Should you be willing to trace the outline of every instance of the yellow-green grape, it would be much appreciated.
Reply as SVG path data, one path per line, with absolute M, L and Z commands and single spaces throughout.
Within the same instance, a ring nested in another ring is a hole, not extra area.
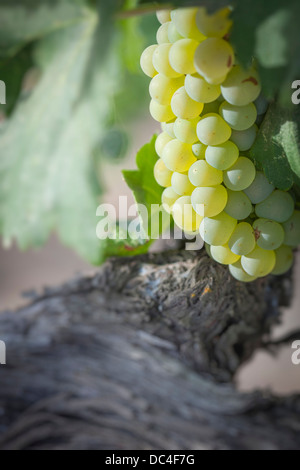
M 177 30 L 175 25 L 172 21 L 169 23 L 168 32 L 168 38 L 170 43 L 174 43 L 179 40 L 182 39 L 183 39 L 183 37 Z
M 190 196 L 194 190 L 195 188 L 191 183 L 188 177 L 187 173 L 182 173 L 174 172 L 171 179 L 171 185 L 173 189 L 178 195 L 183 196 Z
M 155 150 L 159 157 L 162 157 L 163 150 L 166 144 L 173 140 L 171 136 L 170 136 L 165 132 L 163 132 L 157 136 L 155 143 Z
M 289 246 L 296 247 L 300 244 L 300 211 L 294 211 L 293 215 L 283 224 L 284 231 L 285 233 L 284 244 Z
M 260 116 L 264 115 L 267 111 L 269 104 L 269 103 L 265 97 L 264 97 L 261 93 L 257 99 L 256 99 L 254 103 L 256 107 L 257 111 L 257 115 Z
M 194 118 L 196 119 L 189 120 L 178 118 L 177 118 L 174 124 L 174 133 L 176 137 L 176 138 L 183 142 L 185 142 L 189 144 L 195 144 L 198 140 L 197 134 L 196 131 L 196 127 L 199 121 L 199 118 Z
M 255 238 L 252 226 L 248 223 L 244 222 L 240 222 L 236 227 L 231 236 L 229 240 L 228 245 L 231 251 L 237 255 L 241 256 L 243 255 L 247 255 L 252 252 L 255 248 L 256 244 Z
M 176 138 L 165 145 L 162 156 L 165 164 L 171 171 L 175 171 L 181 173 L 187 172 L 192 164 L 197 160 L 193 154 L 191 145 L 181 142 Z
M 256 170 L 254 165 L 251 160 L 245 157 L 239 157 L 235 164 L 228 169 L 224 173 L 224 183 L 227 188 L 233 191 L 241 191 L 245 189 L 251 185 L 255 178 Z
M 253 182 L 249 187 L 244 190 L 245 193 L 253 204 L 257 204 L 263 201 L 274 191 L 275 187 L 270 183 L 262 172 L 257 172 L 255 178 Z
M 287 221 L 292 215 L 294 211 L 294 201 L 290 194 L 286 192 L 279 190 L 275 190 L 262 202 L 256 205 L 255 210 L 258 217 L 263 218 L 268 218 L 277 222 L 282 223 Z
M 200 141 L 204 144 L 209 146 L 214 145 L 219 145 L 224 143 L 230 139 L 231 133 L 231 129 L 229 125 L 224 121 L 222 117 L 214 113 L 210 113 L 212 114 L 207 114 L 202 117 L 197 126 L 197 134 Z
M 203 218 L 196 213 L 193 209 L 191 202 L 191 196 L 181 196 L 174 204 L 172 210 L 172 214 L 175 222 L 178 227 L 185 231 L 190 232 L 194 232 L 199 229 L 200 224 Z
M 167 22 L 171 21 L 171 10 L 169 9 L 165 9 L 161 10 L 157 10 L 156 14 L 158 21 L 162 24 L 166 23 Z
M 239 155 L 239 150 L 235 144 L 230 141 L 228 141 L 220 145 L 214 146 L 208 146 L 206 150 L 205 156 L 206 160 L 210 165 L 219 170 L 223 171 L 228 169 L 235 164 L 238 159 Z
M 266 250 L 275 250 L 279 248 L 283 244 L 285 235 L 283 227 L 278 223 L 272 220 L 260 218 L 253 223 L 253 227 L 257 244 L 260 247 Z
M 255 105 L 253 103 L 243 106 L 235 106 L 225 101 L 221 105 L 219 111 L 220 114 L 223 118 L 230 126 L 232 129 L 240 131 L 248 129 L 253 126 L 255 122 L 257 117 L 257 113 Z
M 170 43 L 164 43 L 166 44 L 162 44 L 158 45 L 154 51 L 153 56 L 153 65 L 157 72 L 166 76 L 170 78 L 176 78 L 180 76 L 181 74 L 175 71 L 171 66 L 169 60 L 169 53 L 172 46 L 172 44 Z
M 170 42 L 168 36 L 169 23 L 170 24 L 172 23 L 170 22 L 166 22 L 160 26 L 157 32 L 156 37 L 157 42 L 160 46 L 160 44 L 168 43 Z
M 233 253 L 232 252 L 227 244 L 226 245 L 220 246 L 211 246 L 210 252 L 213 259 L 217 262 L 224 265 L 230 265 L 236 263 L 240 258 L 241 257 Z
M 281 247 L 276 250 L 275 251 L 276 261 L 275 266 L 271 274 L 276 275 L 280 275 L 284 274 L 290 270 L 293 264 L 294 256 L 293 257 L 293 252 L 290 246 L 282 245 Z
M 145 74 L 151 78 L 153 78 L 157 73 L 157 72 L 153 64 L 153 56 L 156 49 L 157 49 L 158 45 L 151 45 L 144 50 L 141 56 L 140 63 L 141 68 Z
M 207 187 L 199 187 L 194 190 L 191 196 L 191 199 L 194 210 L 200 215 L 204 217 L 214 217 L 218 215 L 222 212 L 226 205 L 227 201 L 227 192 L 223 185 L 217 185 L 219 186 Z
M 195 52 L 199 44 L 198 42 L 192 39 L 185 38 L 177 41 L 172 46 L 170 50 L 169 59 L 171 65 L 174 70 L 181 74 L 192 74 L 196 72 L 194 65 L 194 58 Z
M 153 100 L 151 100 L 150 105 L 150 113 L 154 120 L 155 120 L 162 123 L 162 122 L 166 122 L 170 121 L 175 118 L 175 116 L 170 105 L 162 105 L 157 102 Z
M 257 136 L 258 128 L 255 124 L 253 126 L 246 130 L 242 131 L 236 131 L 234 130 L 232 131 L 231 140 L 233 142 L 236 144 L 240 151 L 246 151 L 250 149 L 253 145 Z
M 265 250 L 257 246 L 254 250 L 246 256 L 242 256 L 241 261 L 242 266 L 245 271 L 251 276 L 259 277 L 263 277 L 271 273 L 275 266 L 276 260 L 275 252 L 270 250 Z
M 166 167 L 162 159 L 159 159 L 156 163 L 154 167 L 154 176 L 156 181 L 159 185 L 163 187 L 167 187 L 171 185 L 171 178 L 173 173 Z
M 242 267 L 241 260 L 238 260 L 237 262 L 229 266 L 229 270 L 232 276 L 238 281 L 247 283 L 255 281 L 257 279 L 255 276 L 251 276 L 245 272 L 243 268 Z
M 232 20 L 229 19 L 230 11 L 228 7 L 221 9 L 215 13 L 211 15 L 207 13 L 206 9 L 202 7 L 198 11 L 196 17 L 196 23 L 199 30 L 204 36 L 209 37 L 215 37 L 222 38 L 227 35 L 232 25 Z
M 227 214 L 234 218 L 238 220 L 243 220 L 248 218 L 253 211 L 253 207 L 250 200 L 244 192 L 240 191 L 234 191 L 227 189 L 228 197 L 227 205 L 224 210 Z
M 241 66 L 237 65 L 230 71 L 225 81 L 221 86 L 221 90 L 224 98 L 227 102 L 233 105 L 240 106 L 244 106 L 250 103 L 255 101 L 258 97 L 261 91 L 261 86 L 258 74 L 254 67 L 247 70 L 243 69 Z
M 165 189 L 162 194 L 162 205 L 164 209 L 167 213 L 171 214 L 174 203 L 176 202 L 179 197 L 180 196 L 176 193 L 174 191 L 172 187 L 169 187 Z
M 195 157 L 199 160 L 204 160 L 205 158 L 205 153 L 207 148 L 208 147 L 203 144 L 199 142 L 197 142 L 192 146 L 192 150 Z
M 174 128 L 174 126 L 175 120 L 171 120 L 173 121 L 165 122 L 161 123 L 161 127 L 163 131 L 167 133 L 173 139 L 175 139 Z
M 198 41 L 204 41 L 205 37 L 199 30 L 196 23 L 196 17 L 198 8 L 181 8 L 171 11 L 171 17 L 173 22 L 177 30 L 182 36 L 186 38 L 190 38 L 194 39 Z
M 199 116 L 203 109 L 203 103 L 199 103 L 191 99 L 186 92 L 184 86 L 176 91 L 173 96 L 171 102 L 171 107 L 174 114 L 178 117 L 184 119 L 193 119 Z
M 198 74 L 194 73 L 195 74 L 188 74 L 185 79 L 185 88 L 188 95 L 195 101 L 203 103 L 210 103 L 216 100 L 221 94 L 221 90 L 219 85 L 212 85 L 206 82 L 206 80 Z
M 224 212 L 221 212 L 220 214 L 212 218 L 205 217 L 200 225 L 200 234 L 203 240 L 207 243 L 211 245 L 219 246 L 227 244 L 238 222 Z
M 173 95 L 178 88 L 182 87 L 184 81 L 183 77 L 174 78 L 170 78 L 165 76 L 161 74 L 157 74 L 151 81 L 149 86 L 149 90 L 151 98 L 155 101 L 162 105 L 170 105 L 171 100 Z
M 234 53 L 230 44 L 225 40 L 218 38 L 209 38 L 199 44 L 195 53 L 194 62 L 197 72 L 206 79 L 211 80 L 217 80 L 227 75 L 234 63 Z
M 221 184 L 223 180 L 223 172 L 212 167 L 204 160 L 198 160 L 190 167 L 188 172 L 189 178 L 191 182 L 194 186 L 199 187 L 216 186 Z

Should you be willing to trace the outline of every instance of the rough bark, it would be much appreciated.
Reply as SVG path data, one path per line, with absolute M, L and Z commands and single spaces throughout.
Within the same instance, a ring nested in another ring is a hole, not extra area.
M 108 261 L 95 277 L 78 279 L 59 288 L 50 290 L 20 311 L 0 314 L 0 338 L 7 343 L 7 366 L 0 366 L 0 449 L 257 449 L 300 449 L 299 415 L 300 396 L 277 398 L 265 393 L 239 394 L 232 383 L 237 368 L 259 347 L 268 343 L 266 337 L 274 324 L 280 321 L 280 306 L 287 304 L 292 292 L 291 278 L 270 278 L 246 285 L 234 281 L 226 269 L 212 262 L 205 254 L 180 251 L 134 258 Z

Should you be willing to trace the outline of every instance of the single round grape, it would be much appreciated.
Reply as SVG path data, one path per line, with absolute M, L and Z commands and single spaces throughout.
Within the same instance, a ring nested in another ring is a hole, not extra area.
M 191 183 L 188 177 L 187 173 L 182 173 L 174 172 L 171 178 L 171 185 L 173 189 L 178 195 L 183 196 L 190 196 L 194 190 L 195 188 Z
M 242 131 L 238 131 L 232 130 L 231 141 L 235 143 L 241 152 L 242 151 L 246 151 L 250 149 L 253 145 L 256 139 L 257 134 L 258 130 L 257 126 L 254 124 L 253 126 L 246 130 Z
M 159 159 L 156 163 L 154 167 L 154 176 L 156 181 L 159 185 L 163 187 L 167 187 L 171 185 L 171 181 L 172 173 L 165 165 L 162 159 Z
M 174 23 L 172 22 L 169 23 L 168 32 L 168 38 L 170 43 L 174 43 L 179 40 L 184 38 L 183 37 L 179 32 L 178 32 Z
M 171 10 L 169 9 L 163 9 L 161 10 L 157 10 L 156 14 L 158 21 L 162 24 L 163 24 L 170 21 L 171 19 Z
M 246 256 L 242 256 L 241 261 L 242 266 L 245 271 L 251 276 L 260 277 L 264 277 L 272 272 L 275 266 L 276 260 L 275 252 L 270 250 L 265 250 L 257 246 L 254 250 Z
M 246 222 L 240 222 L 236 227 L 234 231 L 229 240 L 228 245 L 231 251 L 237 255 L 247 255 L 252 252 L 255 248 L 256 244 L 255 238 L 252 226 Z
M 174 124 L 174 131 L 176 138 L 183 142 L 185 142 L 189 144 L 193 144 L 197 142 L 198 140 L 197 134 L 196 131 L 196 127 L 199 121 L 199 117 L 191 120 L 189 120 L 178 118 L 177 119 Z
M 241 260 L 238 260 L 237 262 L 229 266 L 229 270 L 232 276 L 238 281 L 247 283 L 255 281 L 257 279 L 255 276 L 251 276 L 245 272 L 243 268 L 242 267 Z
M 191 182 L 194 186 L 199 187 L 216 186 L 221 184 L 223 180 L 223 172 L 212 167 L 204 160 L 198 160 L 190 167 L 188 172 L 189 178 Z
M 197 134 L 200 141 L 201 142 L 206 145 L 219 145 L 224 143 L 230 139 L 231 133 L 231 129 L 229 125 L 224 121 L 222 117 L 217 114 L 211 113 L 212 114 L 207 114 L 202 117 L 197 126 Z
M 206 8 L 202 7 L 203 8 L 199 8 L 196 17 L 196 23 L 199 30 L 204 36 L 209 37 L 215 37 L 222 38 L 227 35 L 232 25 L 232 20 L 229 19 L 230 11 L 228 7 L 221 9 L 211 15 L 207 13 Z
M 283 224 L 284 231 L 285 233 L 284 244 L 289 246 L 296 247 L 300 244 L 300 211 L 294 211 L 293 215 Z
M 203 240 L 211 245 L 219 246 L 227 244 L 238 222 L 224 212 L 221 212 L 220 214 L 212 218 L 205 217 L 200 225 L 200 234 Z
M 170 121 L 175 118 L 175 116 L 170 105 L 162 105 L 153 100 L 151 100 L 150 105 L 150 113 L 154 120 L 158 121 L 159 122 L 166 122 Z
M 234 53 L 230 44 L 225 40 L 218 38 L 208 38 L 199 45 L 195 53 L 194 62 L 197 72 L 206 79 L 218 79 L 225 76 L 231 69 L 234 63 Z
M 171 11 L 171 17 L 173 22 L 177 30 L 182 36 L 186 38 L 190 38 L 194 39 L 198 41 L 204 41 L 205 37 L 199 30 L 196 23 L 196 17 L 198 8 L 191 7 L 189 8 L 181 8 Z
M 193 119 L 199 116 L 203 109 L 203 103 L 199 103 L 191 99 L 186 92 L 184 86 L 176 91 L 173 96 L 171 102 L 171 107 L 174 114 L 178 117 L 184 119 Z
M 239 157 L 234 165 L 224 172 L 224 183 L 227 188 L 233 191 L 241 191 L 245 189 L 251 185 L 255 177 L 256 171 L 255 167 L 251 160 L 245 157 Z
M 170 42 L 168 36 L 169 23 L 170 24 L 172 23 L 170 22 L 166 22 L 161 25 L 158 30 L 156 36 L 157 43 L 160 45 L 161 44 L 168 43 Z
M 221 90 L 219 85 L 212 85 L 206 82 L 205 79 L 195 72 L 194 74 L 188 74 L 185 79 L 185 88 L 188 95 L 195 101 L 203 103 L 210 103 L 216 100 L 221 94 Z
M 251 103 L 245 106 L 235 106 L 228 103 L 225 100 L 221 105 L 219 111 L 220 114 L 223 118 L 230 126 L 232 129 L 240 131 L 248 129 L 254 125 L 257 117 L 257 113 L 256 108 L 253 103 Z
M 153 55 L 158 46 L 156 45 L 151 45 L 144 50 L 141 56 L 140 63 L 141 68 L 144 73 L 151 78 L 153 78 L 157 73 L 157 72 L 153 64 Z
M 290 246 L 282 245 L 281 247 L 276 250 L 275 251 L 276 261 L 275 266 L 272 272 L 273 275 L 280 275 L 284 274 L 290 270 L 293 264 L 294 258 L 293 252 Z
M 169 53 L 172 46 L 172 44 L 170 43 L 164 43 L 166 44 L 162 44 L 158 45 L 154 51 L 153 56 L 153 65 L 157 72 L 166 76 L 170 78 L 176 78 L 180 76 L 181 74 L 175 71 L 171 66 L 169 60 Z
M 163 150 L 166 144 L 173 140 L 166 132 L 163 132 L 157 136 L 155 143 L 155 150 L 159 157 L 162 157 Z
M 205 153 L 207 148 L 208 147 L 203 144 L 199 142 L 197 142 L 192 146 L 192 150 L 195 157 L 199 160 L 204 160 L 205 158 Z
M 237 65 L 232 68 L 225 81 L 221 86 L 221 90 L 224 98 L 227 102 L 233 105 L 240 106 L 244 106 L 250 103 L 255 101 L 258 97 L 261 91 L 261 86 L 258 74 L 254 67 L 247 70 L 243 69 L 240 65 Z
M 199 187 L 194 190 L 191 196 L 191 199 L 193 207 L 196 212 L 203 217 L 214 217 L 220 214 L 223 210 L 226 205 L 227 201 L 227 192 L 223 185 L 219 185 L 212 187 Z
M 180 196 L 176 193 L 174 191 L 172 187 L 169 187 L 165 189 L 162 194 L 162 204 L 164 209 L 167 213 L 171 214 L 174 203 L 176 202 L 179 197 Z
M 169 57 L 170 64 L 174 70 L 181 74 L 192 74 L 196 72 L 194 64 L 194 58 L 195 52 L 199 44 L 198 42 L 192 39 L 185 38 L 180 40 L 173 44 L 170 50 Z
M 230 141 L 224 143 L 216 146 L 208 146 L 206 150 L 205 156 L 206 160 L 210 165 L 219 170 L 223 171 L 228 169 L 235 164 L 238 159 L 239 155 L 239 150 L 235 144 Z
M 266 250 L 275 250 L 279 248 L 283 244 L 284 240 L 284 230 L 282 226 L 278 223 L 272 220 L 260 218 L 253 223 L 253 227 L 257 244 L 260 247 Z
M 257 204 L 263 201 L 274 191 L 275 187 L 270 183 L 262 172 L 257 171 L 255 178 L 253 182 L 249 187 L 244 190 L 245 193 L 253 204 Z
M 213 259 L 217 262 L 224 265 L 230 265 L 236 263 L 240 258 L 241 257 L 233 253 L 232 252 L 229 247 L 227 243 L 226 245 L 220 246 L 211 246 L 210 252 Z
M 275 190 L 262 202 L 256 205 L 255 210 L 257 216 L 261 218 L 268 218 L 277 222 L 282 223 L 287 221 L 292 215 L 294 211 L 294 201 L 290 194 L 286 192 L 279 190 Z
M 254 103 L 256 107 L 257 111 L 257 115 L 260 116 L 264 115 L 267 111 L 268 109 L 269 103 L 265 97 L 264 97 L 261 93 L 257 99 L 256 99 Z
M 174 124 L 176 119 L 175 117 L 175 120 L 169 121 L 170 122 L 165 122 L 161 123 L 161 127 L 163 131 L 167 133 L 173 139 L 175 139 L 174 128 Z
M 171 171 L 175 171 L 181 173 L 187 172 L 192 164 L 196 161 L 192 151 L 191 145 L 186 144 L 181 142 L 177 139 L 175 139 L 166 144 L 163 151 L 162 158 L 165 164 Z
M 196 213 L 193 209 L 190 196 L 181 196 L 174 204 L 172 210 L 172 214 L 175 222 L 178 227 L 185 231 L 190 232 L 194 232 L 199 229 L 200 224 L 203 218 Z
M 162 105 L 170 105 L 172 97 L 176 90 L 182 86 L 184 82 L 184 77 L 174 78 L 169 78 L 161 74 L 157 74 L 151 81 L 149 86 L 149 90 L 151 98 L 155 101 Z
M 227 189 L 228 197 L 228 201 L 226 206 L 224 210 L 227 214 L 234 218 L 238 220 L 243 220 L 248 218 L 253 211 L 253 207 L 248 197 L 241 191 L 234 191 Z

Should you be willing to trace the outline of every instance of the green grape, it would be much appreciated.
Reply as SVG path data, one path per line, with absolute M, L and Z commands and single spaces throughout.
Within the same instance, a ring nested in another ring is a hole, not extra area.
M 203 103 L 199 103 L 191 99 L 186 92 L 184 86 L 176 91 L 173 96 L 171 102 L 171 107 L 174 114 L 178 117 L 184 119 L 193 119 L 199 116 L 203 109 Z
M 234 218 L 238 220 L 243 220 L 248 218 L 253 211 L 253 207 L 249 199 L 244 192 L 240 191 L 234 191 L 227 189 L 228 197 L 228 201 L 226 206 L 224 210 L 227 214 Z
M 155 101 L 162 105 L 170 105 L 171 100 L 173 95 L 178 88 L 182 87 L 184 81 L 184 77 L 174 78 L 169 78 L 161 74 L 157 74 L 151 81 L 149 86 L 149 90 L 151 98 Z
M 296 247 L 300 244 L 300 211 L 294 211 L 293 215 L 283 224 L 284 231 L 285 233 L 284 244 L 289 246 Z
M 240 151 L 246 151 L 250 149 L 253 145 L 255 141 L 257 135 L 258 129 L 256 125 L 254 124 L 253 126 L 246 130 L 242 131 L 237 131 L 233 130 L 232 133 L 231 137 L 231 141 L 235 143 L 236 144 Z
M 190 39 L 185 38 L 177 41 L 172 46 L 170 50 L 169 57 L 170 64 L 174 70 L 181 74 L 192 74 L 196 72 L 193 59 L 197 48 L 199 44 L 196 40 Z
M 163 187 L 167 187 L 171 185 L 171 181 L 172 173 L 165 165 L 162 159 L 159 159 L 156 163 L 154 167 L 154 175 L 155 179 L 159 185 Z
M 157 73 L 156 69 L 154 68 L 153 61 L 153 57 L 154 53 L 158 46 L 156 45 L 151 45 L 144 50 L 141 56 L 140 63 L 141 68 L 144 73 L 151 78 L 153 78 Z
M 232 129 L 240 131 L 248 129 L 253 126 L 255 122 L 257 117 L 257 113 L 256 108 L 253 103 L 243 106 L 235 106 L 228 103 L 225 100 L 221 105 L 219 111 L 220 114 L 227 123 L 229 124 Z
M 198 41 L 202 41 L 206 38 L 199 30 L 196 23 L 196 17 L 198 8 L 194 8 L 181 8 L 171 11 L 171 17 L 173 22 L 177 30 L 182 36 L 186 38 L 190 38 L 194 39 Z
M 246 283 L 255 281 L 257 279 L 255 276 L 251 276 L 245 272 L 243 268 L 242 267 L 241 260 L 238 260 L 237 262 L 229 266 L 229 270 L 232 276 L 237 280 L 241 282 L 245 282 Z
M 171 171 L 175 171 L 181 173 L 187 172 L 192 164 L 196 161 L 196 159 L 193 154 L 191 146 L 182 142 L 177 139 L 175 139 L 166 144 L 163 151 L 162 157 L 165 164 Z
M 169 187 L 165 189 L 162 194 L 162 204 L 164 209 L 167 213 L 171 214 L 174 203 L 176 202 L 179 197 L 177 193 L 175 193 L 172 187 Z
M 166 22 L 161 25 L 158 30 L 156 36 L 157 43 L 160 45 L 160 44 L 169 43 L 168 33 L 169 25 L 172 22 Z
M 171 21 L 171 10 L 169 9 L 165 9 L 161 10 L 157 10 L 156 14 L 158 21 L 162 24 L 166 23 L 167 22 Z
M 257 246 L 254 250 L 246 256 L 242 256 L 241 261 L 242 266 L 245 271 L 251 276 L 260 277 L 264 277 L 272 272 L 275 266 L 276 260 L 275 252 L 270 250 L 265 250 Z
M 150 113 L 154 120 L 158 121 L 159 122 L 166 122 L 170 121 L 175 118 L 175 116 L 170 105 L 162 105 L 153 100 L 151 100 L 150 105 Z
M 171 185 L 173 189 L 178 195 L 183 196 L 190 196 L 194 190 L 195 188 L 191 183 L 188 177 L 187 173 L 182 173 L 174 172 L 171 179 Z
M 264 97 L 261 93 L 257 99 L 256 99 L 254 103 L 256 107 L 257 111 L 257 115 L 260 116 L 264 115 L 267 111 L 268 109 L 269 103 L 265 97 Z
M 275 250 L 279 248 L 283 244 L 284 240 L 284 230 L 282 226 L 278 223 L 272 220 L 260 218 L 255 221 L 253 225 L 256 240 L 258 246 L 266 250 Z
M 175 71 L 171 66 L 169 60 L 169 53 L 172 46 L 172 44 L 168 43 L 164 43 L 166 44 L 161 44 L 157 46 L 153 54 L 153 65 L 157 72 L 170 78 L 175 78 L 180 77 L 181 74 Z
M 206 9 L 202 7 L 203 8 L 199 8 L 196 17 L 196 23 L 199 30 L 204 36 L 209 37 L 215 37 L 222 38 L 227 35 L 232 25 L 232 21 L 229 19 L 230 11 L 228 7 L 221 9 L 215 13 L 211 15 L 207 13 Z
M 195 53 L 194 62 L 197 72 L 206 79 L 214 80 L 226 76 L 231 69 L 234 63 L 234 53 L 230 44 L 225 40 L 218 38 L 208 38 L 199 45 Z
M 199 160 L 204 160 L 205 158 L 205 153 L 207 148 L 208 147 L 203 144 L 199 142 L 197 142 L 192 146 L 192 150 L 195 157 Z
M 224 173 L 224 183 L 227 188 L 233 191 L 241 191 L 245 189 L 251 185 L 255 177 L 256 171 L 255 167 L 251 160 L 246 157 L 239 157 L 235 164 L 228 169 Z
M 221 94 L 221 90 L 219 85 L 212 85 L 206 82 L 204 78 L 199 75 L 200 74 L 194 73 L 196 74 L 188 74 L 185 79 L 185 88 L 188 95 L 195 101 L 203 103 L 210 103 L 216 100 Z
M 199 187 L 216 186 L 221 184 L 223 180 L 223 172 L 212 167 L 204 160 L 197 160 L 189 169 L 188 175 L 190 180 L 193 185 Z
M 200 234 L 203 240 L 207 243 L 211 245 L 219 246 L 227 244 L 238 222 L 224 212 L 221 212 L 220 214 L 212 218 L 205 217 L 200 225 Z
M 184 38 L 183 37 L 179 32 L 178 32 L 174 23 L 172 22 L 169 23 L 168 34 L 168 38 L 170 43 L 174 43 L 179 40 Z
M 275 221 L 280 223 L 285 222 L 291 217 L 294 211 L 294 201 L 290 194 L 286 192 L 279 190 L 275 190 L 262 202 L 256 205 L 255 211 L 257 216 L 261 218 L 267 218 Z
M 181 196 L 174 204 L 172 210 L 172 214 L 175 222 L 178 227 L 185 231 L 190 232 L 194 232 L 199 229 L 200 224 L 203 218 L 196 213 L 193 209 L 191 202 L 191 196 Z
M 163 150 L 166 144 L 173 140 L 166 132 L 163 132 L 157 136 L 155 143 L 155 150 L 159 157 L 162 157 Z
M 213 259 L 217 262 L 224 265 L 230 265 L 236 263 L 240 258 L 241 257 L 233 253 L 232 252 L 229 247 L 227 243 L 226 245 L 220 246 L 211 246 L 210 252 Z
M 227 201 L 227 192 L 223 185 L 217 185 L 219 186 L 207 187 L 199 187 L 194 190 L 191 196 L 191 199 L 194 210 L 200 215 L 204 217 L 214 217 L 218 215 L 222 212 L 226 205 Z
M 214 146 L 208 146 L 206 150 L 205 156 L 206 160 L 210 165 L 219 170 L 223 171 L 228 169 L 235 164 L 238 159 L 239 155 L 239 150 L 235 144 L 230 141 L 228 141 L 220 145 Z
M 174 128 L 174 126 L 175 120 L 171 120 L 173 121 L 165 122 L 161 123 L 161 127 L 163 131 L 164 132 L 165 132 L 173 139 L 175 139 Z
M 275 266 L 272 272 L 273 275 L 281 275 L 289 271 L 291 268 L 293 264 L 294 256 L 293 257 L 293 252 L 290 246 L 288 246 L 282 245 L 281 247 L 276 250 L 275 251 L 276 261 Z
M 206 145 L 219 145 L 224 143 L 230 139 L 231 133 L 231 129 L 228 124 L 224 121 L 222 117 L 217 114 L 211 113 L 212 114 L 207 114 L 202 117 L 197 126 L 197 134 L 200 141 L 201 142 Z
M 229 103 L 233 105 L 240 106 L 244 106 L 250 103 L 255 101 L 258 97 L 261 91 L 261 86 L 258 74 L 254 67 L 252 67 L 248 70 L 243 69 L 241 66 L 237 65 L 232 68 L 225 81 L 222 85 L 221 89 L 224 99 Z
M 197 134 L 196 131 L 196 127 L 199 121 L 199 118 L 194 118 L 196 119 L 189 120 L 178 118 L 177 119 L 174 124 L 174 132 L 177 139 L 183 142 L 185 142 L 189 144 L 195 144 L 198 140 Z
M 253 204 L 257 204 L 263 201 L 274 191 L 275 187 L 270 183 L 262 172 L 257 172 L 255 178 L 253 182 L 249 187 L 244 190 L 245 193 Z
M 247 255 L 252 252 L 255 248 L 256 244 L 255 238 L 252 226 L 248 223 L 244 222 L 240 222 L 236 227 L 229 240 L 228 245 L 231 251 L 237 255 Z

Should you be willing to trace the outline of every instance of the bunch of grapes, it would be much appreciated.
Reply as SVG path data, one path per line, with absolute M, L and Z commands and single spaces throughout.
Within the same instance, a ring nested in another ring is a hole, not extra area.
M 162 202 L 164 209 L 172 215 L 176 224 L 185 232 L 189 234 L 200 232 L 209 254 L 215 261 L 229 266 L 230 274 L 240 281 L 249 282 L 269 274 L 282 274 L 291 268 L 293 261 L 293 249 L 298 245 L 300 236 L 300 212 L 296 211 L 293 197 L 287 192 L 276 189 L 243 153 L 249 150 L 255 141 L 258 130 L 257 124 L 261 123 L 269 103 L 261 95 L 260 80 L 254 62 L 247 71 L 239 64 L 229 40 L 232 23 L 230 19 L 230 8 L 225 8 L 209 16 L 204 8 L 184 8 L 156 12 L 161 25 L 157 32 L 157 44 L 148 47 L 143 53 L 141 59 L 142 71 L 152 79 L 150 85 L 150 113 L 155 120 L 161 123 L 162 131 L 156 141 L 156 151 L 159 157 L 154 169 L 155 180 L 163 187 Z

